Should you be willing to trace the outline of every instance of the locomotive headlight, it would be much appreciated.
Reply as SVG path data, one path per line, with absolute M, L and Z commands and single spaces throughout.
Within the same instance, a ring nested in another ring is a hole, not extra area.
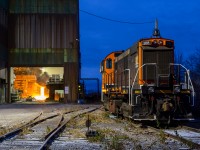
M 152 42 L 152 46 L 155 47 L 159 46 L 159 44 L 157 40 L 155 40 Z
M 161 40 L 159 40 L 158 44 L 161 45 L 163 45 L 163 41 Z
M 174 94 L 179 94 L 181 92 L 181 88 L 180 85 L 174 85 L 174 86 L 173 90 Z
M 154 39 L 153 44 L 156 45 L 157 43 L 156 39 L 155 41 Z

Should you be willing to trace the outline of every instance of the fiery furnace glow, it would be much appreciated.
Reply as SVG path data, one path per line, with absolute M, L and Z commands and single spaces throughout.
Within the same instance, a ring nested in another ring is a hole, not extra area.
M 47 73 L 42 73 L 41 69 L 36 67 L 34 68 L 19 67 L 17 68 L 18 67 L 14 68 L 15 79 L 14 82 L 14 89 L 19 91 L 21 93 L 20 96 L 21 98 L 25 98 L 25 99 L 29 97 L 30 96 L 34 97 L 37 100 L 42 100 L 42 101 L 49 97 L 49 91 L 46 87 L 46 82 L 48 79 L 49 78 Z
M 40 90 L 40 95 L 38 96 L 33 97 L 37 100 L 45 100 L 47 98 L 44 94 L 44 87 L 41 87 Z

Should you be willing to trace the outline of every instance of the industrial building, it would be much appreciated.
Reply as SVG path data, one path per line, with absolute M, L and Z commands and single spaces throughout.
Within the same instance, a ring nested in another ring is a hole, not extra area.
M 80 77 L 80 56 L 79 33 L 79 0 L 0 0 L 0 49 L 1 53 L 0 58 L 0 102 L 3 103 L 5 102 L 10 103 L 12 99 L 11 95 L 20 93 L 23 95 L 27 95 L 23 92 L 26 90 L 30 90 L 33 85 L 38 81 L 37 75 L 31 69 L 35 70 L 35 68 L 45 68 L 45 67 L 54 69 L 61 68 L 63 73 L 57 76 L 57 72 L 50 74 L 49 81 L 48 80 L 49 85 L 40 85 L 49 87 L 50 97 L 55 97 L 55 91 L 63 90 L 62 98 L 63 102 L 67 103 L 76 102 L 78 97 L 78 84 Z M 53 77 L 61 77 L 62 78 L 59 83 L 51 83 Z M 23 69 L 28 70 L 28 72 L 24 72 Z M 26 82 L 26 86 L 21 85 Z M 28 88 L 23 91 L 24 87 Z M 32 78 L 31 82 L 28 81 Z M 16 75 L 16 70 L 18 71 Z

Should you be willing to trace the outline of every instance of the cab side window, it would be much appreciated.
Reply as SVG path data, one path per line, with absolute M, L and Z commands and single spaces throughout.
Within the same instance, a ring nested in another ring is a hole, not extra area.
M 106 60 L 106 67 L 107 69 L 111 69 L 112 67 L 112 58 L 111 60 L 110 58 Z

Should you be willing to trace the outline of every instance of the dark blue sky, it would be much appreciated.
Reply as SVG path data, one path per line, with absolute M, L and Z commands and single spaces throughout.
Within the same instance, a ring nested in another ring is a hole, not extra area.
M 80 11 L 80 34 L 82 73 L 82 77 L 93 77 L 101 79 L 101 76 L 99 72 L 100 63 L 103 58 L 108 54 L 113 51 L 118 50 L 125 50 L 128 48 L 141 38 L 151 37 L 154 26 L 154 22 L 157 17 L 158 21 L 158 24 L 162 37 L 172 39 L 175 41 L 175 48 L 176 52 L 183 53 L 185 58 L 189 55 L 193 54 L 195 50 L 200 49 L 200 0 L 194 0 L 190 1 L 186 0 L 170 0 L 166 1 L 158 0 L 124 0 L 80 0 L 80 10 L 86 11 L 93 14 L 103 17 L 116 20 L 136 23 L 151 22 L 153 23 L 139 24 L 127 24 L 119 23 L 101 19 Z

